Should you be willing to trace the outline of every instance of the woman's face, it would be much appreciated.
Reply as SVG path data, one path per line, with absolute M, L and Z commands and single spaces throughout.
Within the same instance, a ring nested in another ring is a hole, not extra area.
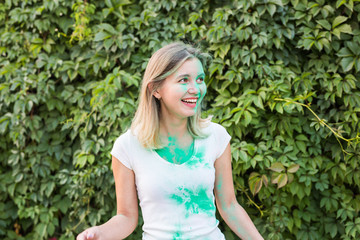
M 206 93 L 206 85 L 204 81 L 205 75 L 201 62 L 196 58 L 192 58 L 187 60 L 180 66 L 178 70 L 171 75 L 167 77 L 162 85 L 154 94 L 155 97 L 160 98 L 161 109 L 162 117 L 174 117 L 182 119 L 192 116 L 196 113 L 197 109 L 200 105 L 203 98 Z

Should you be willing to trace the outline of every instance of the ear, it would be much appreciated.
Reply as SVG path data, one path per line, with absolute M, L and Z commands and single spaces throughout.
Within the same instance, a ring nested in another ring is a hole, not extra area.
M 162 98 L 161 97 L 161 96 L 158 90 L 160 89 L 157 89 L 153 94 L 154 97 L 158 99 Z M 147 87 L 148 87 L 149 92 L 151 93 L 153 89 L 153 84 L 151 83 L 149 83 Z
M 155 98 L 157 98 L 159 101 L 161 98 L 161 97 L 160 93 L 156 90 L 153 94 Z

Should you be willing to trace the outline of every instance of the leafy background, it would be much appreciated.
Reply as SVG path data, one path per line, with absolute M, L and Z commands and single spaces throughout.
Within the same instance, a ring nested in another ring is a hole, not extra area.
M 116 213 L 115 194 L 109 154 L 115 139 L 129 126 L 136 107 L 139 85 L 148 59 L 154 51 L 167 43 L 178 40 L 193 44 L 209 52 L 214 57 L 206 68 L 208 93 L 204 106 L 204 115 L 214 114 L 214 120 L 224 125 L 232 136 L 233 176 L 238 200 L 246 209 L 265 239 L 360 239 L 360 172 L 359 168 L 360 56 L 360 4 L 358 0 L 317 1 L 297 0 L 174 1 L 170 0 L 144 1 L 122 0 L 88 1 L 42 0 L 6 0 L 0 2 L 0 183 L 0 239 L 72 239 L 86 227 L 103 223 Z M 228 240 L 238 239 L 221 220 L 220 225 Z M 139 227 L 128 239 L 141 239 L 141 217 Z

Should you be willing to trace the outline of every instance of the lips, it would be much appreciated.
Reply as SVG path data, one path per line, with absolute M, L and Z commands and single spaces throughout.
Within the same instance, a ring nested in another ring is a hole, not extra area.
M 180 100 L 186 103 L 193 104 L 197 102 L 198 98 L 189 98 L 185 99 Z
M 185 106 L 186 105 L 188 107 L 193 108 L 191 109 L 196 108 L 197 104 L 198 98 L 186 98 L 181 100 Z

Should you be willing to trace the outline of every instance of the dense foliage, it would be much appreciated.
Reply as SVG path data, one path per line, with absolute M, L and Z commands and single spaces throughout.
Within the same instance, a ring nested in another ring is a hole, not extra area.
M 167 43 L 178 40 L 194 44 L 208 51 L 214 57 L 206 68 L 208 93 L 204 106 L 205 115 L 214 114 L 214 120 L 224 125 L 232 136 L 233 172 L 238 200 L 247 210 L 265 239 L 360 239 L 360 158 L 359 154 L 360 70 L 360 4 L 358 0 L 263 0 L 207 1 L 139 0 L 72 1 L 58 0 L 4 0 L 0 5 L 0 239 L 73 239 L 76 234 L 88 226 L 103 223 L 116 213 L 116 207 L 110 151 L 115 139 L 129 126 L 135 109 L 140 81 L 148 59 L 154 51 Z M 221 226 L 228 240 L 237 239 L 222 221 Z M 138 228 L 129 239 L 141 239 L 141 219 Z

